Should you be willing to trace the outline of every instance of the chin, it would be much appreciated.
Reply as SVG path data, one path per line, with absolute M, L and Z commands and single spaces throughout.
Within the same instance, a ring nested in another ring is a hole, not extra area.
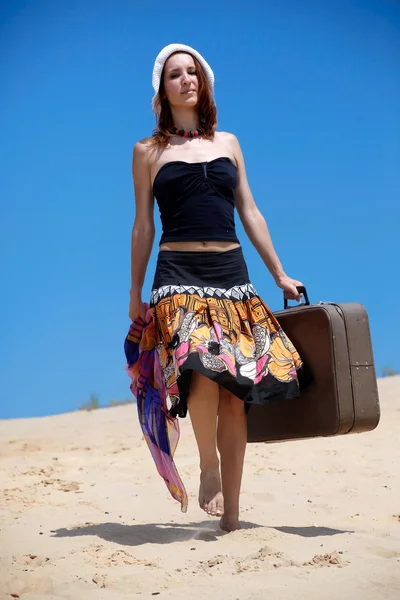
M 175 101 L 171 102 L 170 100 L 170 106 L 176 108 L 191 107 L 195 107 L 198 103 L 198 99 L 197 94 L 195 95 L 186 97 L 186 98 L 182 96 L 178 97 Z
M 197 95 L 195 96 L 190 96 L 185 99 L 183 103 L 186 106 L 196 106 L 198 102 L 198 100 Z
M 197 99 L 187 99 L 186 101 L 182 101 L 182 100 L 173 105 L 176 108 L 184 108 L 193 107 L 193 108 L 197 106 Z

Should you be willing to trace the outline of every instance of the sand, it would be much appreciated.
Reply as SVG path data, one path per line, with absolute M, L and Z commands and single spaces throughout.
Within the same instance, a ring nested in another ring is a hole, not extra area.
M 226 535 L 218 529 L 218 519 L 206 516 L 197 506 L 198 462 L 190 420 L 181 421 L 181 438 L 175 459 L 189 494 L 189 511 L 182 515 L 179 504 L 172 500 L 156 471 L 138 425 L 135 405 L 69 413 L 53 417 L 0 421 L 2 496 L 0 507 L 0 599 L 21 598 L 32 600 L 123 600 L 129 598 L 255 600 L 359 600 L 398 600 L 400 596 L 400 377 L 390 377 L 379 381 L 382 416 L 377 430 L 367 433 L 270 445 L 248 444 L 241 502 L 243 529 Z

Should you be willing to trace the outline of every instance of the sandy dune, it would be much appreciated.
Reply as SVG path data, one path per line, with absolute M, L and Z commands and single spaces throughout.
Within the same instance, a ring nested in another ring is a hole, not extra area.
M 400 596 L 400 377 L 391 377 L 379 381 L 382 413 L 381 423 L 375 431 L 358 435 L 271 445 L 248 445 L 242 497 L 243 530 L 230 534 L 221 534 L 217 519 L 206 517 L 196 504 L 198 480 L 196 449 L 189 420 L 181 422 L 181 439 L 175 459 L 189 494 L 189 512 L 182 515 L 179 505 L 170 498 L 141 436 L 134 405 L 35 419 L 0 421 L 2 496 L 0 507 L 0 599 L 21 598 L 32 600 L 122 600 L 132 598 L 243 600 L 398 600 Z

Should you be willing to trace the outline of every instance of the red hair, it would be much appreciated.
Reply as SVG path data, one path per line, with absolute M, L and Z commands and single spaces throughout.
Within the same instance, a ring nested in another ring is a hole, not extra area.
M 194 56 L 190 55 L 194 60 L 198 82 L 198 102 L 196 108 L 199 116 L 200 126 L 203 131 L 203 138 L 213 140 L 217 124 L 217 112 L 210 85 L 202 67 L 198 60 Z M 155 101 L 154 110 L 156 114 L 157 124 L 152 137 L 154 144 L 159 144 L 164 145 L 168 143 L 169 138 L 173 135 L 168 131 L 174 127 L 171 110 L 168 100 L 164 94 L 164 76 L 165 66 L 161 76 L 159 92 Z

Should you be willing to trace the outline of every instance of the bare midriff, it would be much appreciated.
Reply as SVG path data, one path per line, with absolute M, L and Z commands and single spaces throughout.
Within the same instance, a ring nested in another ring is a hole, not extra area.
M 232 250 L 240 246 L 237 242 L 229 241 L 184 241 L 180 242 L 166 242 L 160 245 L 159 250 L 162 251 L 177 251 L 198 252 L 202 251 L 207 252 L 222 252 Z

